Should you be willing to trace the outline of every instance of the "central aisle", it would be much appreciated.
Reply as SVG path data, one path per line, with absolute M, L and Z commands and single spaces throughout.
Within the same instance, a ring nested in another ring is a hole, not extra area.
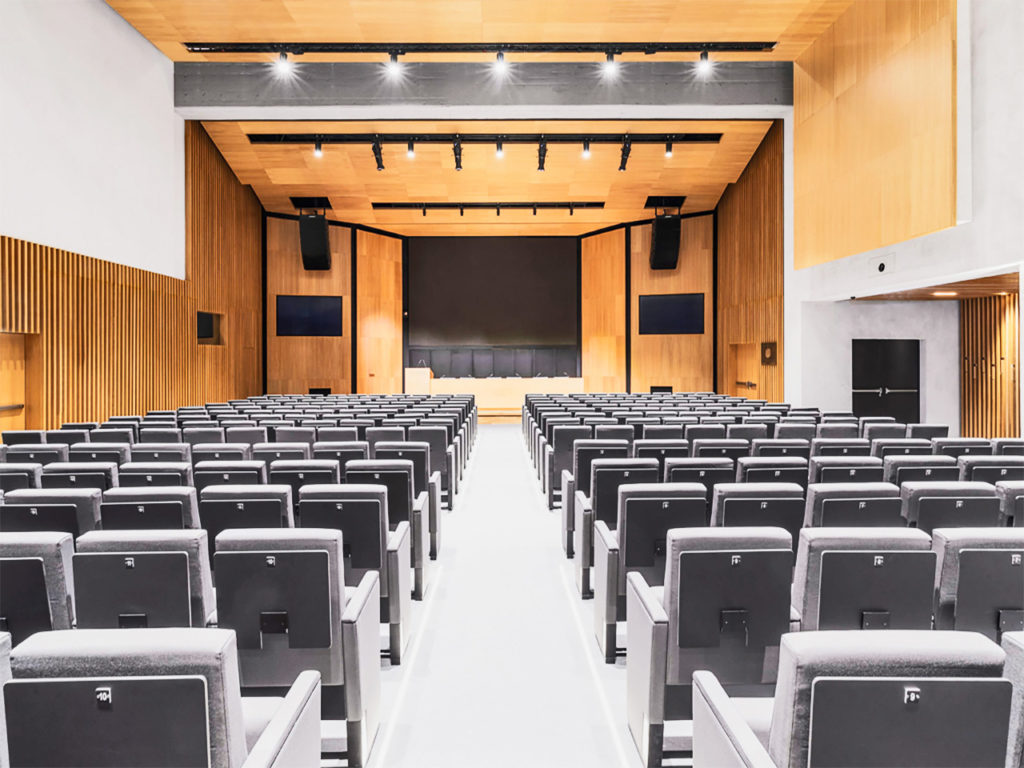
M 606 675 L 583 617 L 591 615 L 569 591 L 567 561 L 558 543 L 556 513 L 547 510 L 532 472 L 519 425 L 481 425 L 476 449 L 455 511 L 444 516 L 442 552 L 407 661 L 401 666 L 402 681 L 395 696 L 386 697 L 382 728 L 370 760 L 370 768 L 450 768 L 490 766 L 587 766 L 593 768 L 639 764 L 624 732 L 623 701 L 609 702 L 608 686 L 600 679 Z

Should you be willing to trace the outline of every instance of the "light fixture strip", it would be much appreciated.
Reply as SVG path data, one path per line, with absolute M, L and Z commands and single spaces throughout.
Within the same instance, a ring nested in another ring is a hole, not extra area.
M 325 42 L 186 42 L 182 45 L 192 53 L 220 54 L 289 53 L 294 55 L 311 54 L 332 54 L 351 55 L 376 53 L 389 55 L 466 53 L 493 54 L 523 53 L 532 54 L 564 54 L 569 53 L 607 55 L 642 54 L 647 56 L 669 53 L 768 53 L 774 51 L 776 41 L 727 41 L 709 42 L 679 41 L 675 42 L 565 42 L 557 43 L 539 42 L 521 43 L 503 42 L 481 43 L 408 43 L 388 42 L 378 43 Z

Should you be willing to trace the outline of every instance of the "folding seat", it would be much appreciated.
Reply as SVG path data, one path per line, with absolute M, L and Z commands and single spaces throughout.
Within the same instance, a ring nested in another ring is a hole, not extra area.
M 126 444 L 90 442 L 81 442 L 69 446 L 67 461 L 84 463 L 97 462 L 112 462 L 119 465 L 128 462 L 130 458 L 130 446 Z
M 213 565 L 213 555 L 216 536 L 224 530 L 239 528 L 295 528 L 294 509 L 294 499 L 291 485 L 273 484 L 247 485 L 209 485 L 199 492 L 199 511 L 200 527 L 207 531 L 211 565 Z
M 708 518 L 710 520 L 710 506 L 712 490 L 715 484 L 722 483 L 734 482 L 736 474 L 735 460 L 727 457 L 709 458 L 666 458 L 664 462 L 663 482 L 677 483 L 681 482 L 688 483 L 696 482 L 705 486 L 707 490 Z
M 220 424 L 213 417 L 201 417 L 197 418 L 184 418 L 180 420 L 181 428 L 184 429 L 220 428 Z
M 1024 527 L 1024 481 L 1000 481 L 994 484 L 1000 501 L 1000 526 L 1015 527 Z
M 806 486 L 808 473 L 808 460 L 800 457 L 757 457 L 743 456 L 736 459 L 737 470 L 735 479 L 736 483 L 796 483 L 802 487 Z
M 614 531 L 604 519 L 594 522 L 594 582 L 595 634 L 607 664 L 613 663 L 624 645 L 617 637 L 618 622 L 626 621 L 626 572 L 636 571 L 642 574 L 647 584 L 655 587 L 664 585 L 667 534 L 670 529 L 707 526 L 706 489 L 699 483 L 663 483 L 658 482 L 619 485 Z
M 359 440 L 358 431 L 355 427 L 327 426 L 317 427 L 317 442 L 351 442 Z
M 711 527 L 769 526 L 785 529 L 796 543 L 802 528 L 805 510 L 804 489 L 800 483 L 782 481 L 764 482 L 749 482 L 722 483 L 715 485 L 712 492 Z
M 232 425 L 225 428 L 225 441 L 228 443 L 240 443 L 251 446 L 257 443 L 265 443 L 269 441 L 267 430 L 265 427 L 257 426 L 236 426 Z
M 654 459 L 620 458 L 594 458 L 590 466 L 590 494 L 586 495 L 578 488 L 574 500 L 574 542 L 576 583 L 581 595 L 585 599 L 592 597 L 591 577 L 594 555 L 594 522 L 603 519 L 608 526 L 616 523 L 617 503 L 620 485 L 646 483 L 657 483 L 661 480 L 658 461 Z
M 411 532 L 408 520 L 391 526 L 387 514 L 387 486 L 358 484 L 308 485 L 300 489 L 299 517 L 302 527 L 334 529 L 342 531 L 345 583 L 357 583 L 370 570 L 379 572 L 381 597 L 380 622 L 388 626 L 388 653 L 392 664 L 400 664 L 402 653 L 411 636 Z
M 883 439 L 907 439 L 907 425 L 904 423 L 892 421 L 894 422 L 876 423 L 865 423 L 862 428 L 862 437 L 871 441 Z
M 306 484 L 336 484 L 341 482 L 341 465 L 337 460 L 329 459 L 304 459 L 298 460 L 283 459 L 270 462 L 268 469 L 268 483 L 288 485 L 292 488 L 292 499 L 298 499 L 299 489 Z
M 136 462 L 191 462 L 191 445 L 184 443 L 162 443 L 142 444 L 138 443 L 131 446 L 131 461 Z
M 343 470 L 346 461 L 356 459 L 369 459 L 369 445 L 366 441 L 350 440 L 343 441 L 318 441 L 313 443 L 311 459 L 330 459 L 339 461 Z
M 266 461 L 256 459 L 247 461 L 202 461 L 194 465 L 193 476 L 196 490 L 201 492 L 203 488 L 212 485 L 264 484 L 267 482 Z
M 40 488 L 18 489 L 5 492 L 0 510 L 0 531 L 64 531 L 75 537 L 85 532 L 100 528 L 102 491 L 97 488 Z
M 27 488 L 41 488 L 42 469 L 43 464 L 34 462 L 0 462 L 0 492 L 3 492 Z
M 238 662 L 243 690 L 270 696 L 282 694 L 301 671 L 311 669 L 320 673 L 323 685 L 321 704 L 321 755 L 337 758 L 347 740 L 348 764 L 362 765 L 376 734 L 379 720 L 380 682 L 380 598 L 379 573 L 367 571 L 350 594 L 344 582 L 342 535 L 339 530 L 313 528 L 283 529 L 224 530 L 216 540 L 217 605 L 218 627 L 235 630 L 238 647 Z
M 70 422 L 62 425 L 61 429 L 77 430 L 81 430 L 89 432 L 99 427 L 99 422 Z
M 236 443 L 216 442 L 214 443 L 199 443 L 191 445 L 192 460 L 193 464 L 203 461 L 243 461 L 252 459 L 252 445 L 242 442 Z
M 13 679 L 5 685 L 12 765 L 109 765 L 114 754 L 122 765 L 201 765 L 216 768 L 280 768 L 318 764 L 320 753 L 318 726 L 321 687 L 317 672 L 300 672 L 277 700 L 241 698 L 235 634 L 224 630 L 177 628 L 169 629 L 97 629 L 41 633 L 11 652 Z
M 124 426 L 102 426 L 90 432 L 90 441 L 95 442 L 133 444 L 137 441 L 134 429 Z
M 316 439 L 316 429 L 313 427 L 305 427 L 297 426 L 295 427 L 278 427 L 275 431 L 275 442 L 286 443 L 304 443 L 311 445 Z
M 858 419 L 852 411 L 823 411 L 821 414 L 821 423 L 848 423 L 859 424 Z
M 410 460 L 413 464 L 413 497 L 418 498 L 422 492 L 427 492 L 427 523 L 429 538 L 429 558 L 436 559 L 440 549 L 440 512 L 441 496 L 440 477 L 439 473 L 430 471 L 430 447 L 428 443 L 407 441 L 401 442 L 379 441 L 374 447 L 374 458 L 382 460 Z
M 225 442 L 225 432 L 224 428 L 217 426 L 186 426 L 182 428 L 182 440 L 191 445 L 220 442 L 221 443 Z
M 643 430 L 642 439 L 682 439 L 683 429 L 683 424 L 652 424 L 643 424 Z
M 196 490 L 192 487 L 165 486 L 161 487 L 120 487 L 104 491 L 101 504 L 102 529 L 107 530 L 160 529 L 195 529 L 200 527 Z
M 113 530 L 92 531 L 78 538 L 72 560 L 75 586 L 77 626 L 85 629 L 159 627 L 205 627 L 214 617 L 215 606 L 206 530 Z
M 188 461 L 130 461 L 119 466 L 118 474 L 120 487 L 179 486 L 193 486 L 193 464 Z
M 933 453 L 957 457 L 965 455 L 993 455 L 994 451 L 992 442 L 982 438 L 932 438 Z
M 75 619 L 74 586 L 71 560 L 74 549 L 74 540 L 69 533 L 56 531 L 5 531 L 0 534 L 0 631 L 10 633 L 12 642 L 16 646 L 34 633 L 74 627 Z
M 871 455 L 883 458 L 892 455 L 932 455 L 931 441 L 917 438 L 877 438 L 871 440 Z
M 1010 726 L 1009 745 L 1006 764 L 1007 768 L 1024 768 L 1024 668 L 1024 632 L 1005 632 L 1002 637 L 1001 645 L 1006 654 L 1005 675 L 1013 683 L 1014 691 Z
M 809 441 L 815 438 L 816 434 L 816 425 L 812 423 L 781 422 L 776 425 L 773 436 L 777 439 L 799 439 Z
M 39 430 L 5 430 L 0 433 L 0 438 L 5 445 L 9 446 L 25 444 L 39 445 L 45 443 L 46 439 L 46 432 Z
M 432 476 L 436 472 L 440 473 L 442 502 L 446 504 L 448 509 L 452 509 L 454 497 L 454 493 L 451 483 L 455 474 L 454 461 L 455 463 L 454 450 L 447 442 L 447 431 L 442 427 L 421 425 L 407 429 L 407 437 L 409 441 L 424 442 L 430 446 L 430 472 Z M 559 484 L 560 475 L 554 475 L 555 485 Z
M 633 439 L 641 439 L 645 436 L 644 432 L 646 427 L 651 426 L 660 425 L 661 421 L 660 417 L 654 416 L 630 416 L 625 421 L 625 425 L 631 426 L 634 430 Z
M 929 536 L 922 531 L 905 528 L 851 527 L 804 528 L 800 534 L 793 583 L 793 606 L 800 619 L 800 630 L 875 629 L 931 629 L 936 559 Z
M 771 438 L 767 439 L 755 439 L 751 441 L 751 456 L 795 456 L 807 459 L 810 455 L 810 441 L 803 439 L 788 439 Z
M 563 471 L 571 469 L 574 444 L 576 440 L 588 439 L 592 437 L 592 427 L 578 424 L 554 424 L 550 441 L 545 440 L 542 445 L 541 466 L 542 489 L 546 495 L 549 509 L 554 509 L 562 500 L 560 495 L 561 489 L 560 478 Z
M 278 429 L 290 428 L 295 426 L 294 420 L 284 419 L 276 418 L 265 418 L 258 420 L 258 426 L 266 429 L 268 436 L 269 442 L 275 442 Z
M 309 459 L 311 455 L 311 444 L 303 442 L 271 442 L 267 443 L 257 443 L 252 446 L 252 459 L 269 462 L 282 459 L 289 460 L 300 460 Z
M 572 470 L 562 470 L 561 480 L 562 518 L 561 535 L 563 548 L 569 558 L 574 556 L 574 542 L 576 494 L 580 492 L 586 500 L 590 498 L 591 464 L 595 459 L 606 458 L 627 458 L 631 450 L 629 442 L 624 440 L 577 439 L 573 444 Z
M 688 440 L 692 446 L 693 441 L 698 439 L 703 440 L 713 439 L 717 440 L 726 438 L 726 426 L 723 424 L 702 424 L 690 424 L 684 425 L 684 438 Z
M 96 488 L 103 490 L 118 486 L 118 466 L 116 462 L 54 462 L 44 465 L 42 471 L 42 488 Z
M 1002 677 L 1005 653 L 992 641 L 973 633 L 894 630 L 886 632 L 829 631 L 789 633 L 782 638 L 774 699 L 757 702 L 730 697 L 712 672 L 699 671 L 694 674 L 694 724 L 693 763 L 696 768 L 803 768 L 822 765 L 865 766 L 1005 766 L 1012 685 Z
M 720 458 L 725 457 L 735 459 L 742 457 L 749 456 L 750 448 L 749 441 L 742 439 L 718 439 L 699 438 L 690 440 L 690 453 L 693 458 Z
M 747 528 L 672 529 L 667 533 L 665 590 L 649 586 L 640 573 L 627 573 L 627 618 L 629 646 L 626 668 L 627 722 L 644 766 L 661 766 L 663 750 L 671 753 L 678 745 L 672 737 L 672 721 L 692 720 L 692 678 L 696 670 L 709 670 L 731 690 L 744 695 L 769 696 L 776 676 L 779 644 L 790 623 L 790 583 L 793 564 L 792 542 L 788 532 L 777 528 L 757 527 Z
M 871 444 L 867 439 L 855 438 L 816 437 L 810 441 L 810 456 L 869 456 L 871 452 Z
M 931 480 L 954 481 L 959 479 L 960 473 L 956 458 L 943 455 L 900 455 L 887 455 L 883 461 L 883 479 L 887 482 L 899 485 L 906 481 L 915 480 Z
M 71 446 L 77 443 L 81 443 L 88 442 L 90 437 L 90 430 L 84 429 L 69 429 L 63 428 L 55 430 L 47 430 L 45 437 L 45 444 L 63 444 Z
M 719 425 L 726 426 L 737 423 L 737 419 L 735 416 L 727 415 L 723 415 L 720 411 L 717 415 L 711 416 L 702 416 L 700 422 L 703 425 Z
M 808 483 L 855 482 L 881 482 L 883 478 L 883 462 L 881 458 L 866 456 L 812 456 L 809 461 Z
M 366 429 L 374 426 L 373 419 L 357 418 L 339 419 L 338 426 L 344 428 L 354 427 L 357 431 L 357 440 L 366 440 Z
M 958 460 L 960 474 L 959 479 L 963 481 L 976 481 L 992 483 L 1006 481 L 1024 480 L 1024 456 L 1006 455 L 995 455 L 991 456 L 961 456 Z
M 879 482 L 810 483 L 807 488 L 803 527 L 906 527 L 906 521 L 902 516 L 902 506 L 899 487 L 891 483 Z
M 623 440 L 630 444 L 636 439 L 636 431 L 632 425 L 622 424 L 614 425 L 596 425 L 594 428 L 594 439 L 603 440 Z
M 742 439 L 749 442 L 755 439 L 768 439 L 768 427 L 764 424 L 758 424 L 744 423 L 742 424 L 731 424 L 726 426 L 726 435 L 727 439 Z
M 981 632 L 997 642 L 1002 632 L 1024 631 L 1024 530 L 993 528 L 938 528 L 932 532 L 932 545 L 938 559 L 938 567 L 935 578 L 935 628 Z
M 659 461 L 659 476 L 664 476 L 664 461 L 669 458 L 684 458 L 689 456 L 689 444 L 685 439 L 679 438 L 677 439 L 645 439 L 634 441 L 632 448 L 632 457 L 637 458 L 652 458 Z
M 937 438 L 943 438 L 948 437 L 949 428 L 948 425 L 920 423 L 909 423 L 907 426 L 907 437 L 912 438 L 921 438 L 931 440 Z
M 14 463 L 36 463 L 44 465 L 55 462 L 68 462 L 69 446 L 64 444 L 17 443 L 7 447 L 6 461 Z
M 857 439 L 859 436 L 859 430 L 856 422 L 852 423 L 843 422 L 839 423 L 831 422 L 826 422 L 817 425 L 815 434 L 816 438 L 834 439 Z
M 858 417 L 858 423 L 861 437 L 868 437 L 865 433 L 866 428 L 870 425 L 883 424 L 896 424 L 897 422 L 894 417 L 886 416 L 869 416 L 867 417 Z M 905 432 L 905 423 L 904 425 L 904 434 Z
M 344 483 L 385 486 L 389 525 L 393 528 L 403 521 L 409 522 L 411 534 L 411 552 L 413 577 L 412 594 L 413 600 L 423 600 L 427 584 L 427 569 L 429 562 L 429 544 L 428 495 L 425 490 L 414 496 L 414 465 L 410 459 L 372 459 L 351 461 L 346 466 Z
M 995 487 L 989 483 L 975 482 L 908 481 L 901 485 L 902 514 L 910 526 L 916 527 L 929 533 L 936 528 L 998 526 L 1000 518 L 1000 506 Z
M 1001 456 L 1020 456 L 1024 455 L 1024 439 L 1020 438 L 997 438 L 992 440 L 993 450 L 994 455 Z

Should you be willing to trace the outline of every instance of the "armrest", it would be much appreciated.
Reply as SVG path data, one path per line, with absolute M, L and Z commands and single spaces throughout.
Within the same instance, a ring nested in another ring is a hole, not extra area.
M 561 497 L 563 528 L 564 531 L 569 532 L 573 531 L 573 513 L 572 508 L 575 491 L 574 475 L 568 470 L 563 470 L 561 474 Z
M 578 490 L 574 497 L 574 544 L 577 557 L 584 568 L 592 565 L 593 550 L 592 545 L 593 527 L 592 529 L 593 511 L 591 501 Z
M 697 768 L 704 766 L 710 768 L 776 768 L 767 751 L 712 672 L 698 671 L 693 674 L 693 765 Z
M 389 533 L 387 548 L 388 566 L 387 570 L 389 623 L 394 624 L 403 623 L 403 633 L 407 635 L 408 623 L 411 617 L 411 529 L 408 521 L 402 521 L 397 525 L 395 530 Z
M 348 762 L 350 766 L 364 765 L 377 732 L 379 721 L 381 689 L 380 670 L 380 599 L 379 574 L 374 570 L 364 575 L 355 592 L 349 600 L 342 614 L 342 639 L 344 651 L 344 671 L 348 742 Z
M 423 567 L 429 542 L 428 538 L 429 534 L 428 527 L 429 520 L 428 499 L 427 493 L 423 491 L 414 498 L 411 519 L 412 534 L 414 542 L 412 549 L 413 555 L 413 566 L 418 567 Z
M 668 633 L 669 617 L 653 591 L 638 572 L 630 572 L 627 576 L 627 628 L 629 643 L 626 668 L 627 702 L 627 723 L 645 765 L 661 765 L 665 693 L 667 674 Z
M 547 493 L 550 486 L 553 482 L 551 475 L 551 469 L 553 460 L 554 450 L 552 446 L 545 442 L 543 448 L 540 464 L 540 478 L 542 486 L 542 490 Z
M 594 625 L 596 637 L 608 663 L 614 663 L 616 656 L 616 627 L 618 616 L 618 595 L 619 547 L 617 534 L 611 531 L 604 521 L 598 520 L 594 525 Z
M 243 763 L 243 768 L 288 768 L 292 766 L 319 766 L 321 747 L 320 719 L 321 713 L 321 677 L 318 671 L 307 670 L 299 673 L 275 714 L 262 733 Z

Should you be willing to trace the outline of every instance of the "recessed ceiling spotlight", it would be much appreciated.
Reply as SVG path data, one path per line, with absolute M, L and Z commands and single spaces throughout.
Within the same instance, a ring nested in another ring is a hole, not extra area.
M 414 142 L 410 140 L 407 144 L 407 157 L 412 160 L 415 156 Z
M 931 294 L 936 297 L 941 297 L 945 298 L 950 297 L 955 297 L 959 294 L 955 291 L 935 291 Z
M 583 140 L 582 158 L 586 159 L 590 158 L 591 154 L 590 145 L 590 140 Z
M 403 70 L 402 64 L 399 60 L 399 56 L 398 52 L 390 52 L 388 60 L 385 65 L 385 70 L 389 79 L 396 80 L 401 77 Z
M 673 155 L 673 146 L 671 141 L 667 141 L 665 147 L 665 157 L 670 159 Z
M 313 155 L 317 158 L 321 158 L 323 154 L 322 145 L 321 141 L 316 141 L 314 145 Z
M 291 76 L 294 72 L 294 62 L 289 59 L 287 52 L 282 51 L 273 63 L 273 67 L 276 75 L 280 77 L 284 77 Z
M 495 158 L 499 159 L 503 158 L 504 154 L 503 143 L 500 139 L 496 141 Z
M 616 61 L 614 52 L 606 52 L 606 58 L 601 67 L 602 76 L 609 79 L 614 78 L 619 74 L 619 62 Z
M 504 77 L 508 73 L 509 65 L 505 58 L 503 51 L 497 51 L 496 58 L 492 66 L 492 70 L 494 74 L 500 77 Z
M 700 57 L 696 65 L 696 71 L 699 76 L 703 78 L 709 77 L 713 69 L 713 64 L 706 49 L 700 53 Z

